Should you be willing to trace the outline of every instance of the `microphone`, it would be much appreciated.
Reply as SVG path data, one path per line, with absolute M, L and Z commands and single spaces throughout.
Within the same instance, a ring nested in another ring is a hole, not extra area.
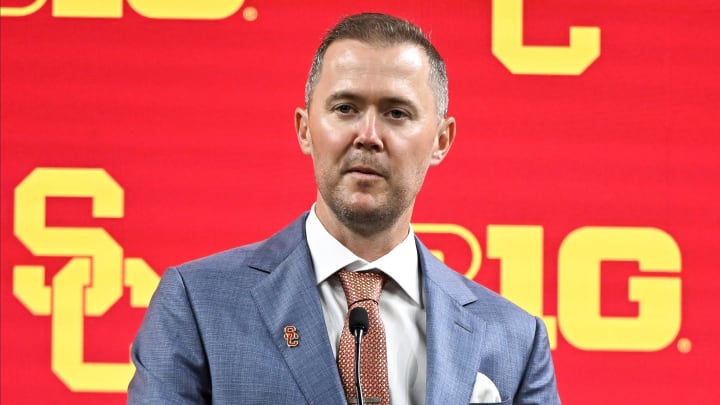
M 355 377 L 356 385 L 357 403 L 360 405 L 364 405 L 364 400 L 363 400 L 360 376 L 360 356 L 361 342 L 363 334 L 367 332 L 369 325 L 368 312 L 362 307 L 359 306 L 352 309 L 349 315 L 348 327 L 351 333 L 355 338 L 356 345 L 355 358 Z

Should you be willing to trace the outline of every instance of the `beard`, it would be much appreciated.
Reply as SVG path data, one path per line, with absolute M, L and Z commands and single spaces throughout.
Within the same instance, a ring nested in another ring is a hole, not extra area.
M 393 184 L 389 178 L 390 174 L 388 169 L 373 157 L 368 155 L 356 155 L 347 159 L 340 173 L 344 173 L 355 165 L 361 164 L 371 167 L 381 175 L 388 182 L 386 190 L 372 190 L 373 185 L 360 183 L 349 185 L 344 182 L 344 174 L 328 182 L 329 176 L 322 171 L 317 172 L 316 181 L 320 195 L 338 220 L 349 229 L 358 234 L 367 237 L 375 235 L 391 228 L 411 208 L 423 179 L 424 175 L 419 176 L 420 184 Z M 368 203 L 355 200 L 353 194 L 366 192 L 368 199 L 373 200 Z
M 363 236 L 368 237 L 379 233 L 385 231 L 395 225 L 410 204 L 409 203 L 403 204 L 399 203 L 408 197 L 402 197 L 391 201 L 387 201 L 371 209 L 357 206 L 337 195 L 333 191 L 329 199 L 323 196 L 329 207 L 338 219 L 347 227 L 353 231 Z

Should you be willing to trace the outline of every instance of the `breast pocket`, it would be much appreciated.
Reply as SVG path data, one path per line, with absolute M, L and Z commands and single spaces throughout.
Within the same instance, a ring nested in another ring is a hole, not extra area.
M 469 403 L 469 405 L 505 405 L 512 404 L 512 399 L 508 399 L 501 402 L 477 402 Z

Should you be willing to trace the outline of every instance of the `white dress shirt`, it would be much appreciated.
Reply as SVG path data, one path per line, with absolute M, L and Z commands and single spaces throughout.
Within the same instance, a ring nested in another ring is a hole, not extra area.
M 426 313 L 422 301 L 422 292 L 417 250 L 412 229 L 404 240 L 386 255 L 370 263 L 358 257 L 333 237 L 322 224 L 315 213 L 314 204 L 306 221 L 306 233 L 315 273 L 329 339 L 336 357 L 347 308 L 346 298 L 339 280 L 334 274 L 340 270 L 360 271 L 379 269 L 389 277 L 383 289 L 380 299 L 380 313 L 386 330 L 389 385 L 392 405 L 423 404 L 425 400 L 427 359 L 426 352 Z

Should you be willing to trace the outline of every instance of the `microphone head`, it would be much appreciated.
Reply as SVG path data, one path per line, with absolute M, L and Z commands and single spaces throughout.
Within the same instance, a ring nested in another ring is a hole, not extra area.
M 367 311 L 363 308 L 358 306 L 352 309 L 349 315 L 349 330 L 353 335 L 358 330 L 362 330 L 364 334 L 369 327 L 369 322 L 368 315 Z

